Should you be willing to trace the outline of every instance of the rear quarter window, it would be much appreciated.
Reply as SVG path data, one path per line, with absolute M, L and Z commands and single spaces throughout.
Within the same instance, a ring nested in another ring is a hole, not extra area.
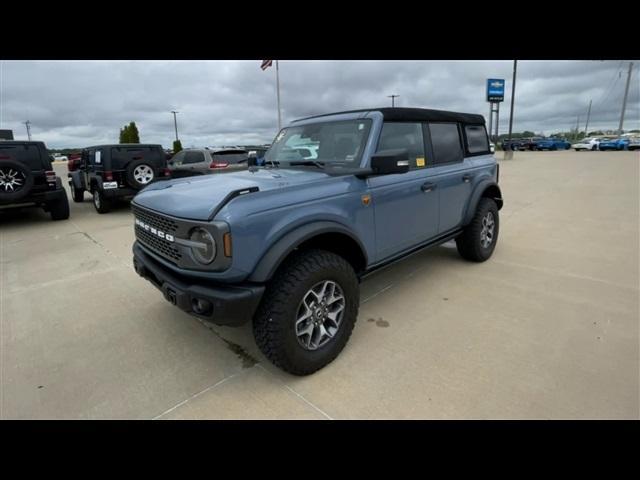
M 464 157 L 458 124 L 454 123 L 429 123 L 429 129 L 434 157 L 434 164 L 444 164 L 463 161 Z
M 213 161 L 218 162 L 232 164 L 236 164 L 242 162 L 247 161 L 248 157 L 248 152 L 244 151 L 223 151 L 212 154 Z
M 27 166 L 32 170 L 42 170 L 49 165 L 49 162 L 41 158 L 40 149 L 34 145 L 4 145 L 0 144 L 0 159 L 5 160 L 15 160 Z
M 465 132 L 467 144 L 467 149 L 470 154 L 489 153 L 489 145 L 485 127 L 481 125 L 467 125 L 465 128 Z

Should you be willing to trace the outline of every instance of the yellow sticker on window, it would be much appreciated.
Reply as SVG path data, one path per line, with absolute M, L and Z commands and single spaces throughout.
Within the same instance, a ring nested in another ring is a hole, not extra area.
M 425 165 L 425 161 L 424 157 L 417 157 L 416 160 L 416 166 L 419 167 L 424 167 Z

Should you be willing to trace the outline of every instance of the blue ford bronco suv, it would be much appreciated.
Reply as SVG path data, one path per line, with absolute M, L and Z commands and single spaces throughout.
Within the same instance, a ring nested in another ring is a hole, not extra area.
M 146 186 L 133 200 L 136 240 L 132 248 L 135 271 L 159 288 L 167 300 L 184 311 L 220 325 L 239 325 L 252 319 L 255 339 L 262 352 L 277 366 L 295 375 L 311 374 L 336 358 L 347 342 L 356 321 L 359 305 L 359 281 L 368 273 L 419 250 L 455 239 L 459 253 L 466 259 L 482 263 L 492 255 L 499 234 L 499 211 L 504 203 L 498 183 L 499 167 L 490 149 L 483 116 L 415 108 L 381 108 L 328 114 L 297 120 L 279 132 L 259 168 L 252 160 L 249 170 L 221 175 L 175 179 Z

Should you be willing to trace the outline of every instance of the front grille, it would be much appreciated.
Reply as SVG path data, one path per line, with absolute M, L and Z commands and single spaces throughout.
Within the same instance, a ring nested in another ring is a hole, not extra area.
M 139 207 L 133 206 L 133 211 L 135 216 L 144 222 L 150 225 L 159 230 L 161 230 L 167 233 L 175 233 L 178 229 L 178 224 L 173 220 L 155 213 L 140 209 Z
M 182 258 L 180 251 L 170 242 L 161 239 L 147 232 L 137 225 L 135 231 L 137 239 L 155 252 L 165 257 L 178 261 Z
M 155 253 L 175 262 L 179 262 L 182 257 L 182 253 L 173 242 L 170 242 L 159 237 L 139 226 L 135 224 L 135 234 L 137 239 L 148 248 Z M 175 234 L 178 229 L 178 223 L 171 219 L 133 206 L 134 214 L 136 218 L 158 230 L 165 232 L 167 234 Z

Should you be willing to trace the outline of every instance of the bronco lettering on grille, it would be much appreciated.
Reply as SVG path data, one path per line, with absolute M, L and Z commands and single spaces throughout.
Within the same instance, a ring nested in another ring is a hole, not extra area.
M 156 236 L 169 242 L 174 242 L 174 236 L 165 232 L 152 227 L 144 222 L 136 218 L 134 223 L 146 231 Z

